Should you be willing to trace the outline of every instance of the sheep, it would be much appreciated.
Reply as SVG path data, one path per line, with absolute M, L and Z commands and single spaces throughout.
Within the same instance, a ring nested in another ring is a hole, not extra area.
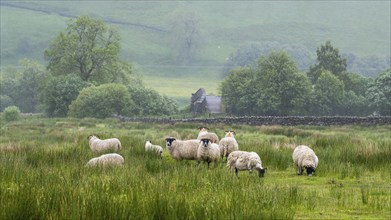
M 166 148 L 172 157 L 176 160 L 195 160 L 197 159 L 197 155 L 199 143 L 201 141 L 197 140 L 177 140 L 173 137 L 169 137 L 165 139 L 166 141 Z
M 98 157 L 93 158 L 87 162 L 86 167 L 101 166 L 105 167 L 108 166 L 122 166 L 124 163 L 124 158 L 120 155 L 116 153 L 112 153 L 108 154 L 104 154 Z
M 208 163 L 208 169 L 210 163 L 213 162 L 215 163 L 215 167 L 216 167 L 220 156 L 220 153 L 219 146 L 211 141 L 210 139 L 204 138 L 200 140 L 200 142 L 197 153 L 197 162 L 199 165 L 201 161 L 203 161 Z
M 197 139 L 200 140 L 204 138 L 207 138 L 211 140 L 213 144 L 214 143 L 218 143 L 219 142 L 219 138 L 218 137 L 215 133 L 209 132 L 207 131 L 210 130 L 206 127 L 200 127 L 199 129 L 200 131 L 198 135 Z
M 250 175 L 255 168 L 258 172 L 258 176 L 260 177 L 264 177 L 265 171 L 268 169 L 262 167 L 262 162 L 259 156 L 256 152 L 238 151 L 234 151 L 228 155 L 227 166 L 231 173 L 233 169 L 235 169 L 235 173 L 238 178 L 238 171 L 243 170 L 248 170 Z
M 303 145 L 300 145 L 295 148 L 293 153 L 292 158 L 295 164 L 298 168 L 298 175 L 302 175 L 304 167 L 306 170 L 306 172 L 308 176 L 312 176 L 316 169 L 318 165 L 318 158 L 313 150 L 307 146 Z
M 94 135 L 91 135 L 88 137 L 90 149 L 94 152 L 97 153 L 102 153 L 102 152 L 110 150 L 115 151 L 119 151 L 122 147 L 121 143 L 118 138 L 113 138 L 102 140 L 98 138 L 98 137 Z
M 145 144 L 145 151 L 148 152 L 155 152 L 161 160 L 163 152 L 163 148 L 161 146 L 157 145 L 153 145 L 151 141 L 149 140 L 147 140 Z
M 225 157 L 227 161 L 228 156 L 231 152 L 239 150 L 238 144 L 235 138 L 234 137 L 235 132 L 233 131 L 225 131 L 225 137 L 220 140 L 219 144 L 220 154 L 222 159 Z

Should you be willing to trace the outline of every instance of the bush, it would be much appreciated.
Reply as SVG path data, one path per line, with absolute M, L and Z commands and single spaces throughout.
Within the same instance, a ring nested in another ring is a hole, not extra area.
M 124 85 L 111 83 L 112 84 L 105 84 L 98 86 L 93 86 L 85 88 L 82 90 L 76 100 L 73 101 L 69 107 L 69 116 L 73 117 L 82 118 L 86 117 L 105 118 L 110 117 L 114 114 L 129 116 L 134 108 L 134 103 L 131 99 L 131 97 Z
M 10 121 L 15 121 L 19 119 L 20 117 L 20 111 L 18 107 L 16 106 L 8 106 L 10 107 L 6 107 L 4 111 L 4 116 L 5 120 L 9 122 Z
M 50 117 L 63 117 L 67 116 L 68 112 L 68 108 L 72 101 L 76 99 L 82 89 L 91 85 L 90 83 L 84 81 L 78 76 L 74 74 L 64 76 L 56 77 L 49 80 L 46 85 L 45 88 L 41 94 L 41 102 L 43 103 L 46 114 Z
M 4 111 L 6 107 L 11 106 L 13 105 L 13 101 L 12 98 L 7 95 L 0 95 L 0 111 L 2 112 Z

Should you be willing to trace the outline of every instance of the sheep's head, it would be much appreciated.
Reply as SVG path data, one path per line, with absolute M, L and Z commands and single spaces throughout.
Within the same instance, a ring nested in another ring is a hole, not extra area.
M 258 172 L 259 177 L 264 177 L 265 171 L 266 173 L 267 168 L 257 167 L 255 168 Z
M 95 135 L 90 135 L 86 138 L 89 140 L 94 137 L 98 137 Z
M 225 131 L 225 137 L 234 137 L 235 133 L 236 132 L 232 131 L 228 130 L 229 131 Z
M 171 146 L 173 141 L 177 140 L 176 139 L 172 137 L 169 137 L 164 140 L 166 140 L 166 144 L 167 146 Z
M 209 129 L 206 127 L 199 127 L 200 132 L 208 132 Z
M 311 166 L 307 166 L 309 167 L 304 167 L 306 168 L 306 172 L 308 176 L 312 176 L 315 171 L 315 168 Z
M 202 140 L 201 138 L 201 141 L 204 146 L 204 147 L 208 147 L 209 142 L 211 142 L 211 140 L 207 138 L 203 138 Z

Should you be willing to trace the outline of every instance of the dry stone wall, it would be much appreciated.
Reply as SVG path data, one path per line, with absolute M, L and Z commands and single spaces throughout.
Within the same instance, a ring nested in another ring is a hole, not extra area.
M 222 124 L 236 124 L 259 125 L 282 125 L 286 126 L 303 125 L 327 126 L 334 125 L 387 125 L 391 124 L 391 117 L 350 117 L 334 116 L 326 117 L 304 116 L 305 117 L 297 116 L 288 116 L 284 117 L 274 116 L 257 116 L 235 117 L 204 118 L 188 118 L 182 119 L 160 118 L 132 118 L 115 115 L 113 117 L 117 118 L 122 121 L 129 122 L 159 123 L 168 123 L 172 124 L 179 123 L 188 123 L 211 124 L 221 123 Z

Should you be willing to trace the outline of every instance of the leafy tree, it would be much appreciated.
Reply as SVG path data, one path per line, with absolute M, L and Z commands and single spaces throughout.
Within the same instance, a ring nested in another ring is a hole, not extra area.
M 170 17 L 170 26 L 169 37 L 170 43 L 176 55 L 176 63 L 182 65 L 186 65 L 191 64 L 195 55 L 196 51 L 200 45 L 201 41 L 200 23 L 200 19 L 194 12 L 190 11 L 175 11 Z
M 0 112 L 3 112 L 6 107 L 14 105 L 13 102 L 12 98 L 7 95 L 0 95 Z
M 316 82 L 316 81 L 320 74 L 326 70 L 337 76 L 338 76 L 343 72 L 347 70 L 347 62 L 345 58 L 342 58 L 340 54 L 338 49 L 332 46 L 330 41 L 327 41 L 325 45 L 321 45 L 321 47 L 317 49 L 317 58 L 318 64 L 315 64 L 317 65 L 311 67 L 308 74 L 310 78 L 313 83 Z
M 60 33 L 50 44 L 44 53 L 45 57 L 49 62 L 48 67 L 51 73 L 57 76 L 60 75 L 77 74 L 82 79 L 98 85 L 106 83 L 127 80 L 126 74 L 130 73 L 128 64 L 119 61 L 120 41 L 120 37 L 117 31 L 107 28 L 101 20 L 93 19 L 87 16 L 82 16 L 75 19 L 71 19 L 68 23 L 65 31 Z M 127 68 L 127 71 L 122 71 Z
M 220 86 L 220 88 L 222 95 L 222 101 L 226 107 L 227 111 L 234 114 L 239 115 L 249 115 L 256 114 L 257 110 L 256 99 L 256 87 L 254 86 L 255 78 L 255 71 L 248 67 L 243 67 L 231 71 L 230 75 L 224 79 Z
M 82 118 L 84 117 L 107 118 L 114 114 L 122 115 L 126 116 L 130 116 L 134 110 L 134 104 L 129 93 L 127 89 L 124 85 L 111 83 L 109 84 L 105 84 L 98 86 L 92 86 L 84 88 L 80 93 L 76 100 L 73 101 L 69 107 L 68 115 L 72 117 Z
M 29 60 L 24 60 L 20 62 L 23 67 L 20 78 L 17 81 L 16 88 L 14 94 L 14 98 L 15 104 L 19 107 L 22 112 L 37 112 L 39 104 L 39 91 L 42 84 L 48 76 L 43 66 L 41 66 L 38 62 Z
M 154 90 L 145 88 L 142 84 L 133 84 L 128 86 L 128 90 L 131 95 L 133 102 L 138 104 L 134 108 L 134 114 L 139 116 L 158 115 L 167 115 L 174 114 L 178 112 L 178 107 L 176 102 L 168 97 L 162 96 Z
M 82 80 L 79 76 L 75 75 L 67 75 L 65 76 L 53 77 L 47 82 L 45 87 L 41 93 L 40 98 L 45 110 L 46 114 L 50 117 L 63 117 L 67 116 L 68 108 L 72 101 L 76 99 L 82 89 L 86 87 L 90 86 L 90 83 Z
M 306 76 L 298 73 L 297 65 L 289 56 L 285 51 L 281 51 L 277 52 L 273 52 L 268 55 L 261 58 L 258 63 L 258 70 L 257 89 L 258 87 L 257 96 L 258 97 L 257 104 L 262 114 L 271 115 L 282 115 L 303 114 L 307 114 L 307 110 L 305 107 L 308 103 L 310 99 L 311 87 L 309 82 Z
M 323 71 L 318 78 L 314 86 L 314 95 L 315 99 L 313 107 L 313 113 L 316 115 L 334 115 L 338 114 L 344 95 L 344 86 L 343 82 L 334 75 L 328 71 Z
M 377 77 L 368 90 L 366 94 L 370 102 L 370 107 L 374 108 L 377 114 L 384 115 L 391 115 L 391 69 L 388 69 Z

